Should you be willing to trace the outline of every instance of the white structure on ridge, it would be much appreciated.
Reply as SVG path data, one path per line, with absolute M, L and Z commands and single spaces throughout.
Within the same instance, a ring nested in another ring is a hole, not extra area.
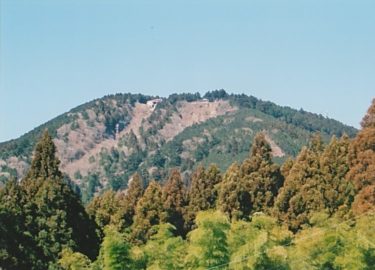
M 158 103 L 162 102 L 162 99 L 158 98 L 159 99 L 155 99 L 147 101 L 147 106 L 151 109 L 155 109 L 155 107 L 156 107 Z

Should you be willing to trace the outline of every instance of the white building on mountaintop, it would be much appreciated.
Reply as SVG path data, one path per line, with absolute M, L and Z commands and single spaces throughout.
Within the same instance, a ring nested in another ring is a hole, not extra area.
M 158 98 L 159 99 L 155 99 L 147 101 L 147 106 L 151 109 L 155 109 L 155 107 L 156 107 L 158 103 L 162 102 L 162 99 Z

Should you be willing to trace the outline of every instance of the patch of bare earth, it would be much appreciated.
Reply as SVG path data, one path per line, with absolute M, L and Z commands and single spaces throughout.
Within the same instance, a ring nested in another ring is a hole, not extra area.
M 268 134 L 267 135 L 266 133 L 265 138 L 270 145 L 272 150 L 272 155 L 275 157 L 284 157 L 285 155 L 284 151 L 276 144 Z
M 263 120 L 259 118 L 253 116 L 249 116 L 245 118 L 246 121 L 255 123 L 258 122 L 263 122 Z
M 237 110 L 237 108 L 231 106 L 228 101 L 218 100 L 211 102 L 203 101 L 187 102 L 183 102 L 179 103 L 178 109 L 178 113 L 174 113 L 171 118 L 171 121 L 166 124 L 159 132 L 159 133 L 167 142 L 180 133 L 186 128 L 195 124 L 200 123 L 212 118 L 229 113 L 233 112 Z
M 132 117 L 130 123 L 126 127 L 126 128 L 119 133 L 116 138 L 107 138 L 95 144 L 91 148 L 87 149 L 86 148 L 83 156 L 77 160 L 63 164 L 61 168 L 63 172 L 67 173 L 68 175 L 72 177 L 76 171 L 80 171 L 82 176 L 86 176 L 90 171 L 94 171 L 98 170 L 99 163 L 98 165 L 99 156 L 100 152 L 104 149 L 110 150 L 112 147 L 117 148 L 118 140 L 127 134 L 132 130 L 138 138 L 139 136 L 139 129 L 142 124 L 142 120 L 150 116 L 152 112 L 148 106 L 144 104 L 137 103 L 131 112 L 130 111 Z M 78 136 L 74 144 L 77 149 L 82 146 L 79 141 Z M 90 162 L 90 157 L 95 157 L 95 162 Z M 105 133 L 100 126 L 100 132 Z
M 29 167 L 29 165 L 24 161 L 20 158 L 16 157 L 12 156 L 14 157 L 11 157 L 6 160 L 0 160 L 0 166 L 7 166 L 12 169 L 14 169 L 17 171 L 17 175 L 19 176 L 23 176 L 25 175 L 27 170 Z M 4 175 L 7 177 L 9 177 L 10 176 L 8 172 L 2 172 L 0 167 L 0 175 Z

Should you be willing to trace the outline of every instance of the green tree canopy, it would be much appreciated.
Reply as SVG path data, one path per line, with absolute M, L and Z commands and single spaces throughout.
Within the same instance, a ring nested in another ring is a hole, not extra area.
M 184 260 L 186 253 L 186 244 L 180 236 L 175 237 L 176 231 L 175 233 L 176 228 L 170 224 L 165 224 L 157 225 L 154 229 L 158 232 L 154 235 L 153 235 L 143 248 L 147 259 L 147 269 L 155 269 L 166 270 L 173 269 L 177 270 L 180 269 L 184 269 Z
M 207 170 L 202 166 L 198 166 L 192 175 L 191 180 L 191 184 L 190 188 L 188 192 L 189 204 L 187 208 L 186 217 L 187 227 L 189 231 L 193 226 L 196 215 L 199 211 L 203 211 L 215 208 L 218 195 L 218 185 L 222 180 L 220 172 L 216 165 L 212 164 Z
M 151 230 L 152 226 L 160 224 L 160 221 L 165 217 L 163 209 L 162 194 L 162 190 L 159 184 L 155 181 L 151 181 L 145 191 L 142 197 L 137 204 L 134 218 L 134 222 L 132 226 L 132 235 L 134 239 L 142 242 L 146 242 L 153 233 Z
M 61 178 L 62 175 L 59 168 L 60 161 L 56 157 L 56 148 L 51 137 L 48 132 L 48 130 L 46 130 L 36 145 L 33 157 L 30 168 L 27 174 L 26 179 L 36 179 L 40 178 L 45 179 L 50 179 Z
M 265 134 L 260 133 L 255 136 L 252 147 L 250 157 L 243 162 L 241 169 L 243 188 L 249 195 L 249 202 L 243 202 L 251 206 L 250 213 L 245 214 L 250 214 L 256 212 L 261 212 L 268 211 L 272 208 L 276 197 L 280 188 L 283 184 L 284 179 L 280 171 L 280 167 L 272 162 L 272 150 L 270 144 L 267 142 Z
M 298 230 L 302 224 L 308 223 L 309 217 L 311 213 L 324 208 L 323 189 L 320 168 L 320 156 L 323 150 L 322 143 L 320 137 L 314 137 L 310 143 L 309 147 L 304 147 L 296 159 L 292 168 L 289 173 L 288 177 L 286 178 L 283 186 L 280 190 L 275 205 L 276 213 L 280 219 L 288 224 L 292 230 Z
M 26 178 L 21 181 L 20 191 L 15 193 L 19 198 L 12 194 L 13 199 L 9 201 L 9 207 L 16 210 L 13 214 L 20 219 L 22 233 L 28 240 L 21 244 L 26 246 L 20 250 L 35 250 L 29 253 L 34 257 L 28 258 L 29 269 L 46 269 L 57 262 L 59 254 L 65 246 L 82 253 L 93 259 L 97 256 L 99 244 L 99 240 L 96 231 L 96 225 L 89 217 L 81 203 L 80 199 L 62 177 L 62 175 L 58 168 L 59 161 L 55 156 L 55 147 L 51 138 L 47 132 L 45 132 L 36 147 L 32 164 Z M 20 202 L 22 205 L 22 211 L 16 211 Z M 4 236 L 6 238 L 12 236 L 9 234 Z M 19 189 L 15 185 L 14 190 Z
M 230 225 L 229 221 L 226 216 L 219 212 L 211 211 L 207 211 L 198 213 L 196 220 L 197 228 L 188 234 L 189 241 L 188 254 L 186 258 L 186 269 L 205 269 L 228 263 L 229 257 L 227 238 L 227 233 L 229 229 Z
M 162 198 L 163 204 L 163 209 L 165 212 L 164 222 L 169 223 L 176 227 L 177 233 L 179 235 L 184 235 L 184 217 L 183 219 L 186 203 L 185 199 L 186 193 L 185 188 L 179 171 L 176 169 L 172 170 L 168 179 L 163 188 Z
M 284 180 L 278 165 L 274 164 L 272 160 L 272 150 L 264 134 L 260 133 L 254 139 L 250 157 L 244 161 L 241 165 L 233 164 L 227 171 L 221 184 L 218 203 L 221 210 L 228 214 L 232 218 L 236 219 L 241 218 L 249 218 L 250 215 L 256 212 L 263 211 L 268 212 L 273 206 L 274 201 Z
M 130 227 L 133 223 L 136 207 L 138 202 L 142 196 L 144 191 L 143 185 L 143 181 L 141 177 L 137 172 L 131 178 L 128 183 L 128 187 L 126 191 L 120 195 L 119 202 L 119 210 L 114 218 L 116 224 L 118 224 L 120 230 L 124 230 L 126 228 Z

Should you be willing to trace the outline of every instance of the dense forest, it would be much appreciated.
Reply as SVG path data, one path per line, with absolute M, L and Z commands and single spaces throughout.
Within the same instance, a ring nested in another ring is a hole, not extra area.
M 339 137 L 333 136 L 327 144 L 317 132 L 294 158 L 287 159 L 280 165 L 273 160 L 271 146 L 262 132 L 254 136 L 251 148 L 245 160 L 231 164 L 227 170 L 222 172 L 216 164 L 205 166 L 197 164 L 188 182 L 184 180 L 178 166 L 160 181 L 146 181 L 140 173 L 132 174 L 126 189 L 104 190 L 84 206 L 73 183 L 63 176 L 59 168 L 60 161 L 56 157 L 56 148 L 48 131 L 44 132 L 35 148 L 30 168 L 21 181 L 10 180 L 0 191 L 0 268 L 8 270 L 19 269 L 222 269 L 375 269 L 375 98 L 361 124 L 361 129 L 354 138 L 345 134 Z M 273 110 L 273 114 L 287 117 L 286 110 L 279 112 L 269 104 L 265 102 L 245 106 L 262 106 L 262 110 Z M 325 132 L 315 122 L 302 120 L 303 124 L 315 131 Z M 206 99 L 214 99 L 226 92 L 206 93 Z

